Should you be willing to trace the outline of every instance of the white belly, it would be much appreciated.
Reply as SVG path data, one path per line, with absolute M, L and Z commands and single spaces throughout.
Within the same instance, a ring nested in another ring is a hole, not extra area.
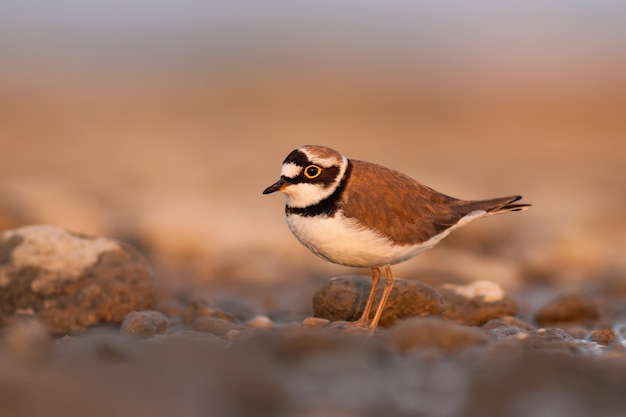
M 425 242 L 413 245 L 397 245 L 379 233 L 358 225 L 353 219 L 347 218 L 338 213 L 333 217 L 307 217 L 293 214 L 287 215 L 287 222 L 291 231 L 303 245 L 319 256 L 331 262 L 343 265 L 357 267 L 372 267 L 396 264 L 407 260 L 432 247 L 454 230 L 487 214 L 482 210 L 477 210 L 463 217 L 459 222 Z
M 402 246 L 394 245 L 392 241 L 376 232 L 358 226 L 352 219 L 346 218 L 338 213 L 333 218 L 316 217 L 308 217 L 292 214 L 287 216 L 287 222 L 291 231 L 303 245 L 319 256 L 331 262 L 343 265 L 357 267 L 369 267 L 391 265 L 410 259 L 433 245 L 428 242 L 423 244 Z

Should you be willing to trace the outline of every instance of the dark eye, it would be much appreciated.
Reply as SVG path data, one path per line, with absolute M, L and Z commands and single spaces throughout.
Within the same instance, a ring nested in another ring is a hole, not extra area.
M 309 179 L 313 179 L 317 177 L 321 174 L 322 170 L 321 168 L 315 165 L 310 165 L 305 168 L 304 173 L 305 177 Z

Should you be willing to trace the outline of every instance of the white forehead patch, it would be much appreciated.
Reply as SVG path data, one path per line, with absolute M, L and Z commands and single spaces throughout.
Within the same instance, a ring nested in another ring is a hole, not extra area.
M 322 157 L 314 153 L 309 151 L 306 146 L 299 149 L 306 155 L 307 159 L 315 164 L 324 168 L 327 168 L 340 165 L 345 158 L 338 154 L 336 156 L 332 155 L 328 157 Z
M 301 172 L 303 168 L 299 166 L 294 163 L 286 163 L 282 165 L 281 176 L 284 176 L 288 178 L 294 178 L 298 176 Z

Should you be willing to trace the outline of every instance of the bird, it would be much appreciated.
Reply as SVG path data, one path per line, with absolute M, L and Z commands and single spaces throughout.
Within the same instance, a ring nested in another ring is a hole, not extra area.
M 373 163 L 347 158 L 329 147 L 317 145 L 306 145 L 293 150 L 283 161 L 279 179 L 263 191 L 264 195 L 280 191 L 286 195 L 285 215 L 288 227 L 296 238 L 313 253 L 330 262 L 350 267 L 371 268 L 372 286 L 361 317 L 352 325 L 375 331 L 395 281 L 391 266 L 408 260 L 434 246 L 453 231 L 466 224 L 481 217 L 527 209 L 531 204 L 515 203 L 523 197 L 518 195 L 482 200 L 462 200 L 441 193 L 398 171 Z M 381 277 L 381 268 L 385 274 L 383 292 L 373 317 L 370 318 L 376 291 Z

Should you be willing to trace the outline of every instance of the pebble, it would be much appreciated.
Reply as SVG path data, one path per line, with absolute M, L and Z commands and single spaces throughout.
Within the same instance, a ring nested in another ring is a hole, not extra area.
M 329 325 L 330 321 L 330 320 L 322 318 L 314 317 L 306 317 L 302 322 L 302 327 L 305 328 L 311 328 L 324 327 Z
M 169 328 L 169 320 L 164 314 L 158 311 L 141 311 L 137 312 L 132 312 L 127 315 L 121 325 L 121 333 L 128 334 L 132 334 L 140 336 L 150 336 L 163 333 Z
M 265 315 L 257 315 L 246 321 L 244 325 L 249 328 L 261 328 L 268 329 L 274 327 L 274 323 L 271 318 Z
M 55 333 L 60 334 L 83 330 L 90 326 L 105 323 L 120 323 L 128 312 L 149 309 L 154 306 L 156 294 L 154 283 L 145 260 L 131 247 L 108 238 L 79 235 L 56 227 L 44 225 L 35 225 L 0 232 L 0 252 L 4 260 L 0 264 L 0 303 L 3 307 L 0 311 L 0 324 L 25 311 L 29 311 Z
M 507 326 L 516 327 L 526 331 L 529 331 L 534 329 L 533 325 L 517 317 L 513 316 L 504 316 L 497 319 L 493 319 L 484 324 L 482 328 L 486 330 L 491 330 L 495 328 L 503 326 Z
M 511 296 L 506 294 L 499 284 L 494 282 L 482 280 L 465 285 L 444 284 L 439 290 L 445 302 L 445 310 L 444 317 L 462 324 L 478 326 L 482 325 L 491 320 L 506 316 L 514 316 L 517 312 L 517 301 Z
M 573 325 L 590 326 L 600 318 L 599 305 L 588 296 L 581 294 L 571 293 L 569 294 L 563 294 L 554 299 L 549 302 L 536 313 L 535 320 L 539 326 L 558 326 L 566 324 Z
M 313 306 L 314 316 L 334 321 L 355 321 L 359 319 L 363 312 L 372 284 L 372 278 L 362 276 L 335 277 L 323 285 L 315 294 L 313 298 Z M 418 281 L 397 279 L 385 307 L 379 322 L 379 327 L 390 327 L 400 319 L 413 316 L 440 316 L 443 312 L 443 301 L 438 292 L 431 287 Z M 372 318 L 382 294 L 383 286 L 379 285 L 374 302 L 371 315 Z
M 604 346 L 608 346 L 613 344 L 617 342 L 621 339 L 612 328 L 605 329 L 595 330 L 590 333 L 588 340 L 599 344 Z
M 564 330 L 559 328 L 541 328 L 528 333 L 528 337 L 524 339 L 524 345 L 527 350 L 538 350 L 559 351 L 571 354 L 578 354 L 582 352 L 582 348 L 572 336 Z

